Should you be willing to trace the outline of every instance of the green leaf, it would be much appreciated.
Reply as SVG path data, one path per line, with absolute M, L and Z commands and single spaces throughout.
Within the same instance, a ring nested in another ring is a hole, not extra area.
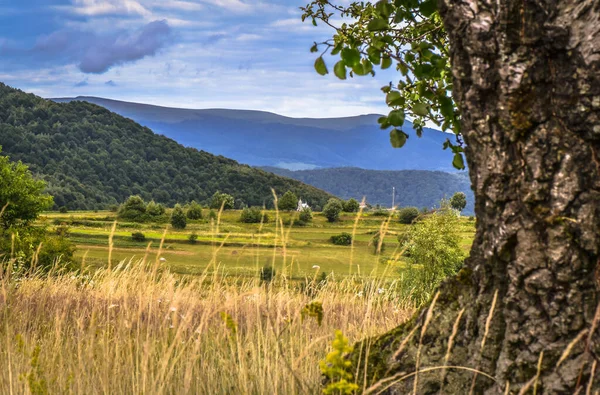
M 386 0 L 382 0 L 377 3 L 375 7 L 377 12 L 378 12 L 381 17 L 387 19 L 391 14 L 394 10 L 394 7 Z
M 311 47 L 310 52 L 313 53 L 318 52 L 318 45 L 316 43 Z
M 402 75 L 406 76 L 408 72 L 408 68 L 406 64 L 403 62 L 399 62 L 398 65 L 399 70 L 401 71 Z
M 341 52 L 341 57 L 345 64 L 351 67 L 352 67 L 360 63 L 361 56 L 359 51 L 355 49 L 351 48 L 344 48 Z
M 446 118 L 452 118 L 454 115 L 454 108 L 452 100 L 446 96 L 440 96 L 438 100 L 439 100 L 440 104 L 440 113 Z
M 389 106 L 400 106 L 404 104 L 404 99 L 398 91 L 390 91 L 386 96 L 386 104 Z
M 366 75 L 369 71 L 365 68 L 364 64 L 360 63 L 358 63 L 352 67 L 352 71 L 357 75 L 362 76 Z
M 386 69 L 390 67 L 392 64 L 392 59 L 388 56 L 383 56 L 381 62 L 381 67 L 382 69 Z
M 324 75 L 328 74 L 328 71 L 325 63 L 322 57 L 318 57 L 315 62 L 314 67 L 317 72 L 318 73 L 323 76 Z
M 461 170 L 465 169 L 464 160 L 462 154 L 458 153 L 457 152 L 454 156 L 453 162 L 452 163 L 455 168 Z
M 341 51 L 343 47 L 343 43 L 339 42 L 331 51 L 331 55 L 336 55 Z
M 401 110 L 394 110 L 389 113 L 389 114 L 387 118 L 388 121 L 392 126 L 397 127 L 402 126 L 405 120 L 405 113 Z
M 374 64 L 379 64 L 381 60 L 381 51 L 376 48 L 371 46 L 367 51 L 368 57 L 369 55 L 369 60 Z
M 426 0 L 419 5 L 419 10 L 421 14 L 425 17 L 429 17 L 430 16 L 435 12 L 436 12 L 437 8 L 436 0 Z
M 339 60 L 335 65 L 334 68 L 334 73 L 339 79 L 344 80 L 348 77 L 347 76 L 346 66 L 343 60 Z
M 412 108 L 412 111 L 415 115 L 424 116 L 428 115 L 429 113 L 427 105 L 423 103 L 415 103 Z
M 375 18 L 377 19 L 373 19 L 368 23 L 367 28 L 370 31 L 381 31 L 389 29 L 389 25 L 387 20 L 382 18 Z
M 408 137 L 408 135 L 401 130 L 397 129 L 393 129 L 390 133 L 390 142 L 393 148 L 402 148 L 405 144 Z

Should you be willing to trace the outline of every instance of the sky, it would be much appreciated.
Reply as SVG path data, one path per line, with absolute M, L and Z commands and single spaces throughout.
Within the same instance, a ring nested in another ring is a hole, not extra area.
M 374 77 L 359 77 L 342 81 L 331 74 L 322 77 L 314 71 L 313 65 L 316 55 L 309 52 L 313 42 L 326 40 L 333 34 L 327 26 L 314 27 L 310 22 L 302 23 L 300 6 L 307 5 L 308 0 L 5 0 L 0 0 L 0 82 L 48 98 L 55 97 L 92 96 L 181 108 L 225 108 L 263 110 L 294 117 L 333 117 L 385 112 L 386 108 L 380 87 L 389 83 L 393 74 L 380 72 Z M 331 71 L 335 58 L 325 58 Z

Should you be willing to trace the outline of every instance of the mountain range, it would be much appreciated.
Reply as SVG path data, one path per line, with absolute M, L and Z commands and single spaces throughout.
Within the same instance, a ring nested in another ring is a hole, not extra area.
M 47 182 L 47 190 L 55 199 L 55 206 L 71 209 L 103 209 L 122 202 L 129 196 L 135 194 L 169 205 L 195 200 L 206 204 L 217 190 L 235 196 L 237 206 L 269 204 L 273 201 L 271 187 L 280 195 L 289 190 L 302 197 L 315 207 L 322 207 L 332 195 L 298 181 L 245 165 L 224 157 L 185 147 L 172 139 L 157 134 L 133 121 L 99 106 L 85 102 L 58 103 L 28 94 L 0 83 L 0 144 L 3 154 L 29 165 L 33 173 Z
M 377 122 L 379 115 L 374 114 L 342 118 L 292 118 L 260 111 L 217 109 L 203 109 L 199 110 L 163 107 L 94 97 L 81 96 L 74 98 L 54 98 L 56 102 L 84 101 L 99 105 L 139 123 L 184 145 L 227 157 L 252 166 L 269 166 L 294 170 L 339 167 L 354 167 L 376 170 L 407 170 L 412 169 L 457 172 L 452 166 L 452 153 L 441 149 L 449 135 L 433 129 L 425 129 L 422 138 L 417 137 L 410 123 L 406 123 L 403 129 L 410 137 L 402 149 L 392 149 L 389 139 L 389 131 L 381 130 Z

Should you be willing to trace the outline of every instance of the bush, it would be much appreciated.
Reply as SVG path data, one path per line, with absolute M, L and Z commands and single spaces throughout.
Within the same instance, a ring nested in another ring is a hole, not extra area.
M 298 205 L 298 199 L 296 195 L 292 192 L 288 191 L 279 199 L 278 203 L 278 207 L 280 210 L 287 211 L 291 211 L 297 209 Z
M 462 265 L 465 255 L 460 246 L 460 228 L 459 219 L 451 209 L 445 209 L 428 216 L 414 225 L 408 233 L 407 240 L 404 244 L 412 263 L 406 276 L 412 297 L 420 304 L 427 301 L 435 289 L 445 278 L 458 272 Z
M 419 210 L 415 207 L 406 207 L 399 210 L 398 217 L 399 222 L 403 224 L 412 224 L 415 219 L 419 216 Z
M 188 219 L 195 220 L 199 220 L 203 218 L 202 208 L 201 205 L 194 201 L 192 201 L 189 206 L 186 214 Z
M 213 196 L 211 200 L 210 208 L 220 210 L 222 206 L 224 210 L 233 209 L 235 205 L 234 197 L 228 194 L 217 191 Z
M 473 216 L 469 216 L 468 219 L 470 222 L 471 222 L 475 220 L 475 217 Z
M 117 215 L 119 219 L 128 221 L 137 222 L 144 222 L 146 219 L 146 205 L 144 201 L 139 195 L 134 195 L 130 196 L 120 208 Z
M 338 199 L 332 198 L 328 202 L 323 209 L 323 215 L 327 218 L 329 222 L 334 222 L 338 219 L 340 214 L 343 209 L 342 203 Z
M 304 224 L 312 222 L 313 218 L 313 213 L 311 209 L 309 208 L 305 208 L 300 211 L 299 218 L 298 218 L 300 222 L 303 222 Z
M 165 214 L 165 209 L 163 205 L 155 203 L 152 199 L 152 201 L 150 201 L 146 207 L 146 211 L 147 215 L 153 217 L 157 217 L 161 216 Z
M 171 225 L 176 229 L 184 229 L 187 225 L 187 221 L 186 216 L 181 206 L 182 205 L 176 204 L 171 215 Z
M 208 216 L 209 220 L 213 220 L 216 221 L 218 217 L 217 213 L 212 209 L 211 209 Z
M 348 233 L 344 232 L 342 234 L 336 235 L 331 236 L 330 241 L 334 244 L 336 245 L 347 246 L 352 244 L 352 235 Z
M 343 211 L 346 212 L 351 213 L 358 212 L 360 208 L 360 205 L 358 201 L 352 198 L 343 203 Z
M 253 223 L 268 222 L 268 218 L 266 213 L 265 213 L 260 209 L 256 207 L 246 208 L 242 210 L 240 217 L 240 221 L 244 223 Z
M 38 256 L 37 266 L 45 269 L 49 269 L 56 264 L 55 263 L 59 262 L 61 267 L 72 269 L 73 263 L 73 256 L 76 249 L 69 238 L 60 236 L 51 236 L 45 238 Z
M 62 206 L 61 208 L 60 206 L 59 212 L 62 213 L 67 213 L 68 211 L 67 207 L 66 206 Z
M 146 240 L 146 239 L 145 235 L 141 232 L 137 231 L 138 232 L 132 232 L 131 236 L 133 241 L 140 242 L 142 242 Z
M 271 266 L 267 265 L 262 268 L 261 267 L 260 274 L 259 272 L 261 282 L 266 283 L 270 283 L 274 278 L 276 273 L 275 269 Z
M 188 240 L 190 244 L 196 244 L 198 237 L 199 236 L 195 233 L 193 233 L 188 236 Z

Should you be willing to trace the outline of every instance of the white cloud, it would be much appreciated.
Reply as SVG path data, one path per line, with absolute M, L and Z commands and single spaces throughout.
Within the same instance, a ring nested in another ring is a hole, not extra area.
M 117 14 L 136 15 L 147 16 L 151 14 L 150 11 L 143 6 L 138 1 L 132 0 L 73 0 L 74 7 L 71 7 L 71 11 L 77 14 L 89 16 L 105 15 L 110 14 Z

